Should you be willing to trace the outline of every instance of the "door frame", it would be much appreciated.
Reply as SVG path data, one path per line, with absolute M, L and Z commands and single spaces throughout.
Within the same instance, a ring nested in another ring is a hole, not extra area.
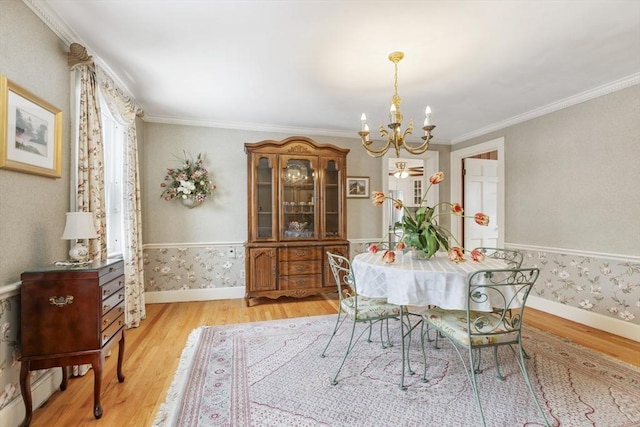
M 462 197 L 463 191 L 462 166 L 462 159 L 491 151 L 497 151 L 498 155 L 498 180 L 497 193 L 498 237 L 498 247 L 503 248 L 505 235 L 505 166 L 504 137 L 500 137 L 486 142 L 477 144 L 469 147 L 451 151 L 450 162 L 451 187 L 450 191 L 451 197 L 449 201 L 463 203 Z M 462 218 L 458 218 L 451 216 L 451 232 L 458 241 L 460 241 L 462 228 Z M 473 215 L 474 213 L 465 212 L 466 215 Z

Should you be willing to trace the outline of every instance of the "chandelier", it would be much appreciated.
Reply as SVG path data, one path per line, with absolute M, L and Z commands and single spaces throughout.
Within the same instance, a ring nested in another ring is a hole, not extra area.
M 428 150 L 430 139 L 434 136 L 430 133 L 436 126 L 431 124 L 431 110 L 428 105 L 425 110 L 425 118 L 423 126 L 424 136 L 421 137 L 423 142 L 417 145 L 413 145 L 409 144 L 405 141 L 405 137 L 413 132 L 413 122 L 411 119 L 406 130 L 402 131 L 402 121 L 403 117 L 400 110 L 401 99 L 398 94 L 398 62 L 404 58 L 404 52 L 393 52 L 389 54 L 389 60 L 394 63 L 395 70 L 394 85 L 394 94 L 391 100 L 391 104 L 389 116 L 390 122 L 387 126 L 391 131 L 387 131 L 381 122 L 379 130 L 382 137 L 386 138 L 386 142 L 381 148 L 374 148 L 369 137 L 370 133 L 369 128 L 366 122 L 366 115 L 363 113 L 361 117 L 361 131 L 357 133 L 360 135 L 363 146 L 372 157 L 381 157 L 389 150 L 392 144 L 395 150 L 396 157 L 400 157 L 400 149 L 403 148 L 411 154 L 416 155 L 422 154 Z

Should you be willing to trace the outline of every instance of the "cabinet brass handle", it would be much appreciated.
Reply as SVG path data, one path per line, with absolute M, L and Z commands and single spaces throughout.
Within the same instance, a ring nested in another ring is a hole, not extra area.
M 58 307 L 63 307 L 69 304 L 73 303 L 74 297 L 71 295 L 67 295 L 66 297 L 62 296 L 53 296 L 49 298 L 50 305 L 54 305 Z

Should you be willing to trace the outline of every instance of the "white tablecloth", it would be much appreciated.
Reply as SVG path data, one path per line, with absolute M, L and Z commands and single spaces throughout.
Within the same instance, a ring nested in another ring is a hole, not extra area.
M 408 252 L 404 254 L 397 250 L 394 264 L 386 264 L 382 259 L 383 250 L 376 254 L 366 253 L 357 255 L 352 263 L 358 293 L 364 296 L 374 298 L 385 298 L 391 304 L 420 306 L 435 305 L 444 309 L 466 309 L 467 293 L 467 275 L 479 270 L 507 268 L 507 264 L 501 260 L 487 258 L 478 264 L 470 259 L 457 264 L 449 260 L 446 253 L 439 252 L 429 260 L 414 260 Z M 471 305 L 473 310 L 484 311 L 491 311 L 493 307 L 502 307 L 504 304 L 501 299 L 491 298 L 484 303 Z M 509 298 L 513 295 L 505 295 Z

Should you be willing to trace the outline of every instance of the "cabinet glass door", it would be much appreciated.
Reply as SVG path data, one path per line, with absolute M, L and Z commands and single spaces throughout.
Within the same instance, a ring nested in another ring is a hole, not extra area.
M 335 239 L 341 237 L 341 189 L 340 170 L 338 162 L 333 159 L 323 159 L 322 165 L 324 178 L 323 185 L 323 199 L 324 205 L 322 210 L 322 214 L 324 219 L 323 236 L 324 239 Z
M 317 159 L 310 157 L 281 156 L 281 163 L 282 167 L 281 172 L 282 191 L 280 208 L 282 213 L 282 238 L 286 240 L 295 239 L 317 239 L 316 179 Z
M 259 240 L 273 240 L 276 238 L 275 233 L 277 223 L 276 220 L 275 204 L 273 199 L 274 189 L 274 173 L 272 163 L 275 159 L 273 156 L 261 156 L 257 162 L 256 172 L 256 196 L 255 207 L 258 211 L 254 213 L 257 218 L 256 225 L 257 223 L 256 238 Z

